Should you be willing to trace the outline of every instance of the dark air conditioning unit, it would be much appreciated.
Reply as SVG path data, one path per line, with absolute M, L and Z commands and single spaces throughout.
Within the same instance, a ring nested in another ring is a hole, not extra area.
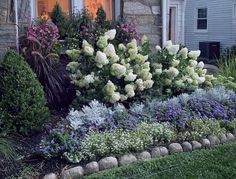
M 201 53 L 200 57 L 206 59 L 212 60 L 213 59 L 219 59 L 220 55 L 220 42 L 207 41 L 205 42 L 199 42 L 199 49 L 201 52 Z

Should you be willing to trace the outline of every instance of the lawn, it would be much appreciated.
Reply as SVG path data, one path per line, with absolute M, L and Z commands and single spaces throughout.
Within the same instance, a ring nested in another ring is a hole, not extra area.
M 134 165 L 121 167 L 105 171 L 86 177 L 87 179 L 98 178 L 130 178 L 134 179 L 149 178 L 182 178 L 180 179 L 189 178 L 210 178 L 214 179 L 219 178 L 236 178 L 236 142 L 228 144 L 222 145 L 210 150 L 195 151 L 191 153 L 184 153 L 173 155 L 175 156 L 171 155 L 158 159 L 144 162 L 140 162 Z

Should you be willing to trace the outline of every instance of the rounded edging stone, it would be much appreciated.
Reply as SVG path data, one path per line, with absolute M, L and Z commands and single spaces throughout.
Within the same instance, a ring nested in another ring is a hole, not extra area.
M 182 147 L 184 152 L 191 152 L 193 149 L 191 143 L 190 143 L 186 141 L 182 143 Z
M 208 138 L 210 142 L 211 146 L 219 145 L 220 143 L 220 141 L 217 136 L 213 135 L 210 135 Z
M 101 161 L 100 159 L 98 163 L 99 165 L 99 170 L 103 170 L 113 168 L 118 166 L 118 160 L 114 157 L 113 157 L 109 156 L 111 157 L 106 157 L 101 159 Z
M 65 179 L 72 179 L 76 178 L 81 177 L 84 175 L 84 171 L 83 167 L 79 166 L 77 166 L 66 170 L 62 172 L 62 178 Z
M 193 150 L 197 150 L 202 148 L 202 144 L 197 141 L 193 141 L 191 142 Z
M 98 172 L 99 170 L 99 166 L 98 162 L 94 161 L 91 162 L 85 165 L 84 170 L 86 175 L 87 175 Z
M 151 155 L 148 151 L 144 151 L 137 154 L 137 159 L 141 161 L 147 160 L 151 159 Z
M 119 165 L 121 166 L 125 165 L 129 165 L 133 163 L 137 162 L 137 157 L 136 159 L 135 155 L 131 154 L 126 154 L 122 156 L 119 158 Z
M 221 134 L 219 137 L 221 145 L 222 144 L 227 142 L 227 138 L 225 134 Z
M 43 178 L 44 179 L 58 179 L 57 175 L 54 173 L 48 173 L 50 174 L 46 174 Z
M 183 150 L 182 146 L 178 143 L 171 143 L 168 147 L 169 152 L 172 153 L 179 153 L 183 152 Z
M 233 134 L 228 132 L 226 135 L 228 141 L 233 141 L 235 138 Z
M 203 148 L 207 148 L 211 147 L 211 144 L 209 139 L 205 138 L 204 139 L 200 139 L 202 140 L 200 141 L 202 145 Z

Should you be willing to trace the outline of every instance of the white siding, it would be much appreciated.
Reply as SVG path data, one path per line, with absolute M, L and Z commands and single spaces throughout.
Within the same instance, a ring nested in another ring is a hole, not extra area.
M 189 49 L 193 50 L 199 48 L 199 41 L 219 41 L 221 44 L 221 48 L 229 47 L 236 44 L 236 19 L 233 19 L 233 5 L 235 0 L 228 0 L 224 1 L 220 0 L 187 0 L 186 4 L 185 21 L 185 44 Z M 208 19 L 208 27 L 207 32 L 198 32 L 196 29 L 196 22 L 197 8 L 204 8 L 207 7 Z

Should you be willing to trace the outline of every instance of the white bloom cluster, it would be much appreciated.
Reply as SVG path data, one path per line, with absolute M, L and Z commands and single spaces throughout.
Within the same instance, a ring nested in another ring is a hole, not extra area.
M 116 35 L 116 30 L 112 29 L 113 30 L 106 31 L 104 35 L 99 37 L 96 43 L 96 51 L 94 54 L 94 49 L 88 42 L 84 40 L 82 45 L 82 49 L 79 49 L 80 53 L 80 60 L 76 59 L 68 65 L 68 68 L 72 74 L 70 76 L 73 84 L 74 84 L 78 87 L 77 94 L 84 96 L 86 91 L 93 90 L 95 91 L 98 90 L 104 95 L 103 99 L 111 103 L 126 101 L 129 97 L 130 98 L 134 97 L 136 93 L 152 87 L 154 82 L 152 79 L 152 74 L 150 71 L 151 69 L 148 55 L 142 55 L 137 44 L 137 42 L 134 38 L 129 44 L 119 44 L 118 47 L 113 45 L 110 40 L 114 39 Z M 147 38 L 144 36 L 142 40 L 143 43 L 147 42 Z M 94 58 L 94 61 L 90 60 Z M 93 73 L 89 72 L 93 70 Z M 89 56 L 90 58 L 86 58 Z
M 208 70 L 204 69 L 204 62 L 198 62 L 197 60 L 200 55 L 200 50 L 194 51 L 188 51 L 187 47 L 182 48 L 178 45 L 173 45 L 171 41 L 167 41 L 163 49 L 158 46 L 156 48 L 157 52 L 157 56 L 161 56 L 163 58 L 158 58 L 155 62 L 151 64 L 152 68 L 152 73 L 157 77 L 155 82 L 159 85 L 164 85 L 167 90 L 176 91 L 186 89 L 192 90 L 196 88 L 200 85 L 207 86 L 212 86 L 212 81 L 214 77 L 206 74 Z

